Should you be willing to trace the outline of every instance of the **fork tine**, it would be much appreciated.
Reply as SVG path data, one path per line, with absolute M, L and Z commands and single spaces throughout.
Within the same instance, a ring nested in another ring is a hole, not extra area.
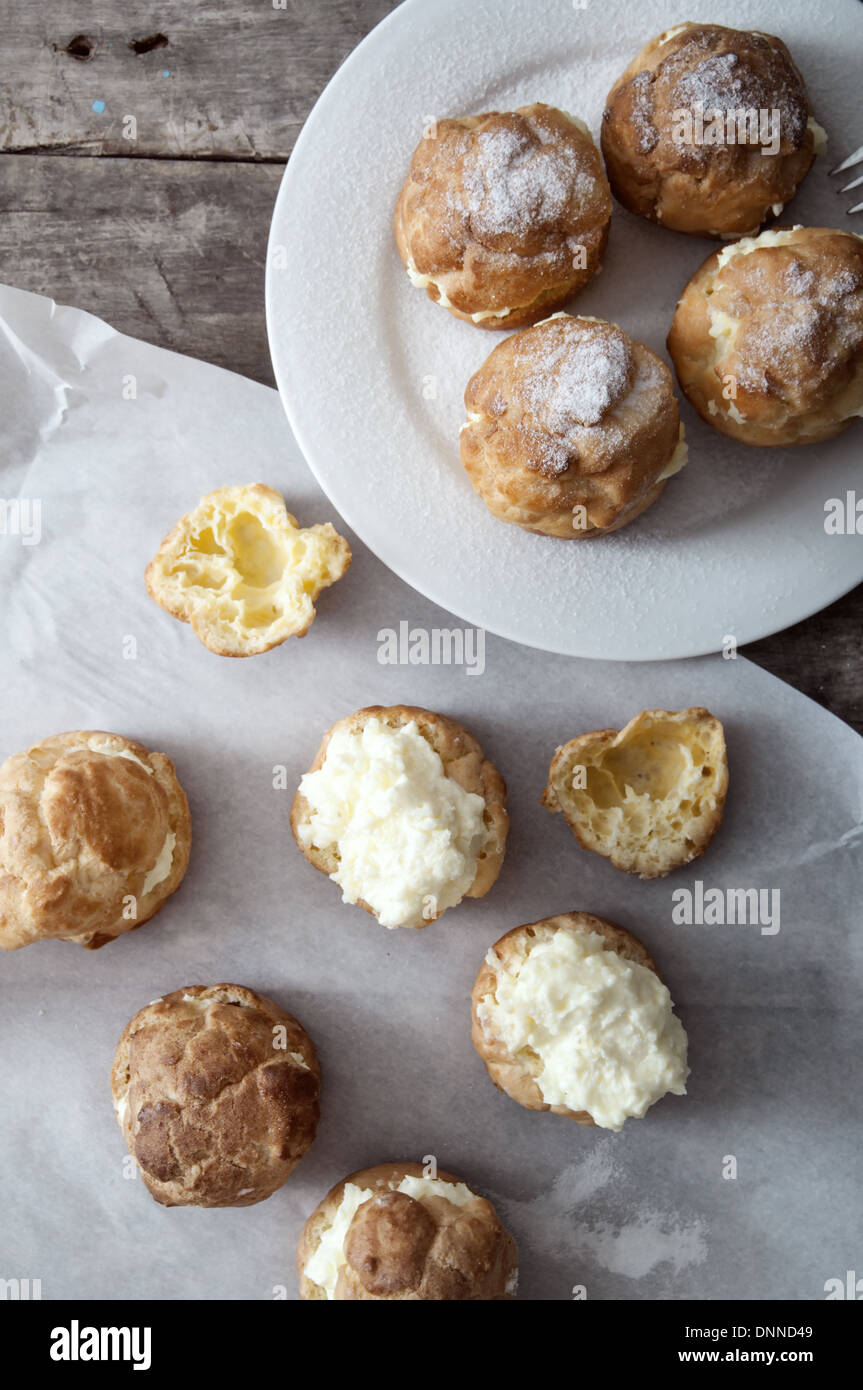
M 848 215 L 863 211 L 863 202 L 861 202 L 847 210 Z
M 863 145 L 862 145 L 851 154 L 843 161 L 830 171 L 831 176 L 842 172 L 863 160 Z
M 844 185 L 844 186 L 837 190 L 838 193 L 843 193 L 851 190 L 863 184 L 863 173 L 855 179 Z

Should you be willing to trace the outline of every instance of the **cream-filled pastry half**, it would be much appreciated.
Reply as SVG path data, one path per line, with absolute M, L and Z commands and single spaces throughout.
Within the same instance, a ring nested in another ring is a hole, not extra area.
M 527 1109 L 560 1114 L 581 1123 L 620 1131 L 628 1118 L 639 1118 L 666 1094 L 683 1095 L 688 1074 L 686 1033 L 674 1012 L 670 995 L 644 945 L 620 927 L 587 913 L 567 913 L 517 928 L 504 935 L 488 953 L 472 990 L 473 1042 L 496 1086 Z
M 273 1001 L 242 986 L 223 984 L 180 988 L 145 1006 L 128 1024 L 117 1047 L 110 1077 L 116 1118 L 149 1192 L 162 1206 L 245 1207 L 265 1199 L 282 1186 L 314 1140 L 319 1116 L 320 1072 L 313 1043 L 299 1021 Z
M 395 209 L 394 228 L 397 247 L 411 282 L 455 317 L 484 329 L 510 329 L 532 323 L 564 304 L 599 271 L 607 240 L 612 203 L 599 152 L 584 122 L 550 106 L 538 102 L 512 111 L 438 120 L 420 139 Z
M 835 436 L 863 415 L 863 237 L 839 230 L 798 226 L 763 232 L 760 236 L 741 240 L 708 257 L 683 290 L 668 336 L 668 347 L 683 392 L 704 420 L 718 431 L 746 444 L 768 447 L 814 443 Z
M 191 824 L 187 801 L 170 759 L 118 734 L 101 731 L 76 731 L 54 735 L 7 759 L 0 767 L 0 949 L 15 949 L 40 940 L 56 938 L 95 948 L 149 921 L 181 883 L 189 861 Z
M 649 349 L 613 323 L 559 313 L 499 343 L 468 383 L 464 397 L 467 417 L 460 433 L 460 456 L 472 485 L 496 519 L 556 538 L 579 540 L 605 535 L 630 523 L 658 499 L 668 480 L 686 464 L 687 450 L 669 368 Z
M 515 1242 L 503 1226 L 492 1205 L 459 1179 L 439 1170 L 432 1178 L 417 1163 L 388 1163 L 354 1173 L 332 1188 L 305 1223 L 298 1246 L 297 1261 L 301 1299 L 323 1301 L 385 1300 L 418 1301 L 505 1300 L 514 1297 L 517 1284 L 517 1252 Z
M 728 763 L 722 723 L 705 708 L 692 707 L 681 711 L 649 710 L 637 714 L 622 730 L 606 729 L 583 734 L 556 749 L 541 803 L 553 812 L 562 812 L 580 845 L 609 859 L 616 868 L 646 879 L 660 877 L 702 855 L 721 824 L 728 783 Z
M 223 487 L 206 495 L 192 512 L 182 518 L 168 534 L 146 572 L 147 589 L 152 598 L 171 615 L 190 624 L 196 636 L 210 650 L 221 656 L 244 657 L 266 652 L 292 636 L 304 637 L 315 617 L 315 602 L 320 592 L 343 576 L 351 562 L 350 547 L 329 523 L 302 528 L 276 491 L 261 484 Z
M 480 745 L 462 726 L 447 717 L 418 708 L 374 706 L 339 721 L 325 736 L 311 769 L 303 776 L 291 810 L 291 826 L 297 843 L 311 863 L 340 886 L 344 901 L 361 905 L 386 927 L 422 928 L 466 897 L 483 897 L 496 879 L 503 859 L 508 823 L 505 807 L 505 785 L 496 768 L 484 758 Z

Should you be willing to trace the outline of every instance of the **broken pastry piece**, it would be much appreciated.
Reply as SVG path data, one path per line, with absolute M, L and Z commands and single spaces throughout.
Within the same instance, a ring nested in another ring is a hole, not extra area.
M 222 487 L 204 497 L 195 509 L 180 520 L 167 536 L 145 572 L 149 595 L 172 616 L 190 624 L 197 637 L 211 651 L 221 656 L 244 657 L 266 652 L 292 636 L 304 636 L 316 616 L 314 604 L 321 590 L 335 583 L 347 571 L 352 559 L 348 544 L 329 523 L 302 529 L 277 492 L 262 484 Z
M 502 1224 L 492 1204 L 459 1179 L 439 1169 L 433 1178 L 417 1163 L 385 1163 L 350 1175 L 332 1189 L 307 1219 L 298 1245 L 297 1260 L 301 1299 L 319 1301 L 499 1301 L 513 1298 L 517 1287 L 517 1251 L 515 1241 Z
M 616 868 L 645 879 L 660 877 L 702 855 L 721 823 L 729 778 L 723 724 L 705 709 L 696 707 L 678 711 L 652 710 L 640 712 L 620 731 L 609 729 L 583 734 L 556 750 L 542 802 L 551 812 L 562 811 L 580 845 L 609 859 Z

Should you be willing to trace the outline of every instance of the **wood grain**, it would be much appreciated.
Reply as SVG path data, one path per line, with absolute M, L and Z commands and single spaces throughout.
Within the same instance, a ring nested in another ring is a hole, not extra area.
M 741 653 L 821 704 L 863 734 L 863 598 L 863 584 L 820 613 L 781 632 L 741 648 Z
M 179 0 L 125 4 L 112 0 L 55 0 L 50 4 L 0 0 L 0 148 L 11 151 L 139 157 L 285 161 L 311 106 L 335 70 L 366 33 L 395 6 L 392 0 Z
M 106 158 L 63 158 L 17 155 L 1 161 L 2 211 L 0 218 L 0 272 L 4 281 L 92 312 L 122 332 L 228 368 L 273 385 L 264 315 L 264 270 L 269 223 L 282 172 L 281 166 Z
M 273 384 L 263 309 L 264 262 L 270 217 L 282 170 L 309 110 L 334 71 L 369 30 L 396 6 L 393 0 L 149 0 L 126 7 L 114 0 L 56 0 L 50 4 L 0 0 L 0 276 L 4 281 L 91 311 L 124 332 Z M 743 653 L 815 699 L 863 732 L 863 585 L 827 610 L 789 630 L 742 649 Z

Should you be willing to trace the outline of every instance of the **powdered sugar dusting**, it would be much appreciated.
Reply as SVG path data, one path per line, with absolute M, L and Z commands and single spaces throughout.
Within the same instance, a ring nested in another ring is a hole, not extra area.
M 708 56 L 693 66 L 693 49 L 709 49 L 712 37 L 695 34 L 689 42 L 668 58 L 662 70 L 663 78 L 671 83 L 672 106 L 693 111 L 699 106 L 706 119 L 714 113 L 724 118 L 728 112 L 743 109 L 758 111 L 779 111 L 779 131 L 784 144 L 798 148 L 806 132 L 807 110 L 805 96 L 799 80 L 784 56 L 765 42 L 759 54 L 758 66 L 733 52 L 708 52 Z
M 537 430 L 522 425 L 521 436 L 526 467 L 547 477 L 557 477 L 565 473 L 577 456 L 577 452 L 561 440 Z
M 691 107 L 696 103 L 700 104 L 704 112 L 723 111 L 744 102 L 744 84 L 738 56 L 734 53 L 713 54 L 676 80 L 675 95 L 681 105 Z
M 567 1256 L 574 1248 L 583 1262 L 586 1256 L 597 1269 L 632 1279 L 642 1279 L 664 1265 L 675 1275 L 706 1260 L 708 1252 L 708 1229 L 703 1219 L 693 1214 L 661 1209 L 658 1204 L 643 1205 L 643 1194 L 627 1193 L 624 1202 L 617 1201 L 627 1184 L 627 1173 L 605 1144 L 599 1144 L 592 1152 L 561 1170 L 549 1189 L 526 1201 L 516 1201 L 495 1193 L 495 1204 L 514 1227 L 531 1231 L 533 1240 L 547 1253 Z
M 659 1266 L 667 1263 L 675 1275 L 692 1265 L 703 1263 L 707 1256 L 706 1228 L 701 1220 L 684 1221 L 674 1213 L 663 1213 L 649 1208 L 633 1214 L 632 1220 L 618 1224 L 598 1221 L 595 1225 L 580 1224 L 573 1230 L 573 1237 L 583 1251 L 587 1251 L 599 1265 L 610 1273 L 637 1279 L 643 1278 Z
M 505 125 L 478 132 L 465 158 L 462 181 L 472 227 L 476 235 L 488 238 L 508 234 L 523 234 L 531 229 L 551 227 L 565 216 L 573 203 L 577 204 L 591 195 L 596 180 L 584 166 L 571 146 L 540 137 L 538 142 L 524 126 Z
M 599 425 L 615 403 L 627 394 L 634 374 L 634 359 L 627 337 L 612 325 L 597 325 L 566 318 L 557 325 L 554 320 L 531 334 L 518 354 L 527 367 L 523 381 L 522 399 L 534 424 L 524 426 L 528 467 L 551 477 L 561 475 L 579 455 L 579 437 L 583 431 Z
M 659 135 L 652 121 L 653 112 L 652 87 L 653 78 L 651 73 L 645 71 L 638 74 L 632 81 L 632 120 L 638 136 L 638 148 L 641 153 L 649 153 L 658 143 Z
M 538 365 L 527 379 L 525 393 L 533 415 L 556 434 L 568 434 L 574 427 L 597 425 L 612 405 L 624 395 L 628 387 L 633 368 L 633 359 L 630 345 L 622 333 L 595 335 L 588 331 L 582 336 L 570 333 L 542 351 Z
M 741 336 L 735 341 L 740 353 L 734 371 L 740 386 L 751 391 L 811 389 L 813 379 L 826 381 L 834 369 L 842 367 L 863 344 L 863 277 L 849 266 L 816 272 L 796 255 L 787 263 L 779 282 L 779 293 L 764 258 L 759 257 L 747 266 L 748 256 L 740 263 L 746 282 L 755 292 L 761 311 L 744 320 Z M 732 312 L 739 308 L 732 298 Z

